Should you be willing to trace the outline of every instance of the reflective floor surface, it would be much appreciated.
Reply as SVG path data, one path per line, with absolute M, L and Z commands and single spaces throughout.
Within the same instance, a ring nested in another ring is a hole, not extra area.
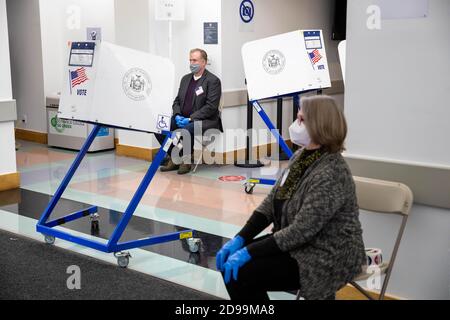
M 220 273 L 215 269 L 215 254 L 225 242 L 239 231 L 253 211 L 268 193 L 270 186 L 257 186 L 251 195 L 244 193 L 243 182 L 225 182 L 218 179 L 222 176 L 237 176 L 275 178 L 280 172 L 276 169 L 244 169 L 233 166 L 200 165 L 196 172 L 181 176 L 174 172 L 156 174 L 120 241 L 134 240 L 150 236 L 188 229 L 196 229 L 196 236 L 202 240 L 202 245 L 199 253 L 190 253 L 186 241 L 176 241 L 130 250 L 132 257 L 129 268 L 177 283 L 223 298 L 228 298 Z M 109 238 L 150 164 L 146 161 L 118 156 L 112 151 L 87 154 L 50 218 L 57 218 L 93 205 L 99 206 L 99 232 L 92 231 L 89 216 L 58 227 L 75 235 L 89 236 L 103 242 Z M 21 146 L 17 153 L 17 163 L 21 178 L 21 189 L 0 192 L 0 228 L 43 241 L 43 236 L 35 232 L 35 225 L 63 178 L 77 152 L 47 147 L 43 145 L 20 141 Z M 57 239 L 55 245 L 116 264 L 114 256 Z M 293 299 L 292 295 L 285 293 L 269 293 L 272 299 Z

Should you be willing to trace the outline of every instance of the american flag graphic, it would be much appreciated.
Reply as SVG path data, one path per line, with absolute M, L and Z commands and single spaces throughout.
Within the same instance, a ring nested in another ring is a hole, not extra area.
M 321 60 L 322 58 L 322 57 L 317 49 L 314 50 L 310 53 L 309 54 L 311 60 L 313 64 L 315 64 Z
M 86 81 L 89 80 L 86 75 L 84 66 L 78 69 L 70 72 L 71 80 L 71 84 L 72 88 L 73 88 L 78 85 L 81 84 Z

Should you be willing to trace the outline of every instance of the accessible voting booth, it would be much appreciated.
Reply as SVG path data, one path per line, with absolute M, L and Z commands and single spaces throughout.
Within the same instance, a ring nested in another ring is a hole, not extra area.
M 120 267 L 128 266 L 130 254 L 124 250 L 177 240 L 187 239 L 191 252 L 198 251 L 198 240 L 193 238 L 193 230 L 188 230 L 150 237 L 133 241 L 119 242 L 126 227 L 165 155 L 175 138 L 170 131 L 171 107 L 173 100 L 174 74 L 174 64 L 165 58 L 119 46 L 106 42 L 72 42 L 64 77 L 64 82 L 58 112 L 58 118 L 75 120 L 95 125 L 53 197 L 37 223 L 36 230 L 44 235 L 45 241 L 50 244 L 54 243 L 56 237 L 107 253 L 114 253 Z M 89 216 L 91 220 L 91 228 L 99 229 L 97 207 L 93 206 L 54 220 L 47 221 L 90 146 L 103 127 L 116 128 L 153 133 L 162 133 L 166 135 L 166 139 L 149 168 L 107 243 L 89 238 L 74 236 L 57 227 L 74 220 Z
M 299 30 L 246 43 L 242 48 L 242 54 L 245 74 L 247 82 L 247 88 L 250 102 L 277 140 L 288 157 L 292 157 L 292 152 L 259 103 L 260 100 L 285 96 L 293 96 L 312 91 L 331 87 L 331 83 L 322 30 Z M 262 184 L 273 185 L 276 181 L 268 179 L 250 178 L 246 180 L 245 189 L 246 193 L 252 193 L 256 184 Z

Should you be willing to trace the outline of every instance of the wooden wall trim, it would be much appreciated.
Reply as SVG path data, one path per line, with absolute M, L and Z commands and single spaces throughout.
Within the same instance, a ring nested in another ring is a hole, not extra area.
M 159 149 L 159 148 L 154 149 L 138 147 L 134 146 L 125 145 L 118 143 L 116 146 L 116 155 L 121 156 L 131 157 L 134 158 L 148 161 L 152 161 L 154 158 Z
M 119 144 L 116 145 L 116 155 L 121 156 L 131 157 L 148 161 L 152 161 L 156 155 L 159 150 L 159 148 L 152 149 L 127 145 Z M 221 159 L 223 164 L 233 164 L 237 160 L 241 160 L 245 159 L 245 149 L 239 149 L 221 153 L 217 153 L 215 157 L 217 159 Z M 261 151 L 265 155 L 271 155 L 272 148 L 274 148 L 278 145 L 276 143 L 267 144 L 253 147 L 252 152 L 253 157 L 250 159 L 257 159 Z M 288 139 L 287 143 L 291 148 L 292 144 Z M 206 148 L 204 152 L 208 152 Z M 267 152 L 263 152 L 266 148 Z
M 0 175 L 0 191 L 15 189 L 20 187 L 20 173 L 18 172 L 14 172 L 16 173 L 12 173 L 4 174 Z
M 38 143 L 43 144 L 47 144 L 48 142 L 48 134 L 43 132 L 41 132 L 25 129 L 19 128 L 15 128 L 15 138 L 20 140 L 24 140 Z
M 336 299 L 339 300 L 368 300 L 367 298 L 354 287 L 352 285 L 348 284 L 343 288 L 336 293 Z M 398 297 L 391 295 L 385 295 L 384 300 L 406 300 L 406 299 Z M 379 297 L 379 293 L 371 290 L 366 290 L 374 299 L 378 299 Z

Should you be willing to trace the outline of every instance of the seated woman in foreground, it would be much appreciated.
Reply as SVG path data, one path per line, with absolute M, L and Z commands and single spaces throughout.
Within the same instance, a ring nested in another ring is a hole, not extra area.
M 344 149 L 347 127 L 345 117 L 331 97 L 323 96 L 315 96 L 302 99 L 302 106 L 297 119 L 289 129 L 292 142 L 304 147 L 297 151 L 269 194 L 253 213 L 242 230 L 217 253 L 216 262 L 218 270 L 222 272 L 228 292 L 232 300 L 268 300 L 267 291 L 277 291 L 300 290 L 301 296 L 307 299 L 334 299 L 336 292 L 360 273 L 365 260 L 365 253 L 354 182 L 350 170 L 341 153 Z M 273 223 L 272 234 L 253 239 L 261 232 Z

